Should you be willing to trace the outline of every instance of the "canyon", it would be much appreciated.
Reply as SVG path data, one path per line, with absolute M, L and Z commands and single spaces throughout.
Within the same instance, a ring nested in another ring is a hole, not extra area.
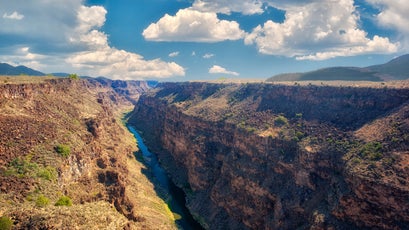
M 124 114 L 133 110 L 132 101 L 149 88 L 145 82 L 129 82 L 105 80 L 57 79 L 33 77 L 4 77 L 0 89 L 0 215 L 11 221 L 15 229 L 177 229 L 174 216 L 167 204 L 157 193 L 155 186 L 145 174 L 147 169 L 144 164 L 135 158 L 137 147 L 135 139 L 125 126 L 123 120 Z M 67 202 L 60 202 L 61 198 Z
M 406 81 L 393 84 L 385 83 L 327 85 L 321 82 L 300 84 L 277 84 L 255 83 L 250 84 L 191 82 L 187 83 L 162 83 L 155 89 L 142 94 L 131 116 L 130 123 L 138 129 L 171 177 L 186 193 L 187 205 L 191 212 L 205 229 L 406 229 L 409 222 L 409 89 Z
M 16 229 L 76 229 L 177 229 L 177 216 L 169 209 L 167 196 L 158 186 L 136 145 L 136 140 L 126 126 L 135 127 L 174 183 L 183 190 L 187 208 L 204 229 L 406 229 L 409 223 L 409 82 L 346 83 L 342 82 L 265 83 L 199 82 L 161 83 L 152 88 L 144 81 L 115 81 L 107 79 L 92 79 L 0 77 L 0 215 L 11 218 Z M 72 206 L 57 206 L 61 197 L 70 197 Z

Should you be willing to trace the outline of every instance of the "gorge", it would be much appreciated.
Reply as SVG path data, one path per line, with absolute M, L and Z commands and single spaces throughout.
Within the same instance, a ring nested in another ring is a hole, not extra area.
M 115 81 L 104 79 L 55 79 L 31 78 L 26 81 L 9 79 L 0 85 L 0 215 L 11 219 L 16 229 L 72 228 L 109 229 L 178 229 L 177 216 L 170 209 L 162 189 L 158 185 L 166 187 L 168 175 L 185 194 L 187 207 L 194 218 L 204 229 L 406 229 L 409 223 L 409 86 L 408 81 L 368 83 L 315 82 L 278 84 L 270 83 L 198 82 L 160 83 L 154 89 L 139 81 Z M 151 160 L 147 147 L 155 154 L 165 172 L 152 180 L 151 175 L 157 173 L 148 165 Z M 63 207 L 55 205 L 63 195 L 72 199 L 72 206 Z M 147 146 L 143 145 L 142 138 L 136 136 L 140 144 L 135 148 L 135 131 L 141 134 Z M 125 125 L 136 128 L 131 133 Z M 63 155 L 61 149 L 68 149 Z M 128 114 L 123 122 L 124 113 Z
M 191 83 L 164 83 L 140 97 L 130 122 L 135 118 L 135 127 L 142 132 L 148 143 L 172 178 L 187 193 L 187 205 L 198 221 L 207 229 L 363 229 L 367 228 L 394 229 L 404 229 L 409 221 L 409 188 L 407 183 L 409 174 L 408 156 L 409 126 L 408 86 L 376 84 L 360 86 L 343 85 L 331 86 L 319 84 L 295 85 L 212 83 L 195 82 Z

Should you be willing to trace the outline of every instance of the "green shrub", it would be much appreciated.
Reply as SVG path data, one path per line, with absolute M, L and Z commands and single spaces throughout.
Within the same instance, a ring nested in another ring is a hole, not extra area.
M 66 196 L 61 196 L 57 202 L 56 201 L 55 206 L 72 206 L 72 201 L 70 197 Z
M 71 151 L 70 146 L 63 144 L 58 144 L 55 148 L 56 152 L 60 154 L 60 155 L 64 157 L 68 157 L 71 153 Z
M 48 205 L 49 203 L 49 199 L 43 195 L 41 194 L 37 197 L 36 202 L 36 206 L 40 207 L 44 207 Z
M 47 168 L 42 168 L 37 172 L 37 176 L 44 179 L 51 181 L 55 180 L 57 177 L 57 172 L 55 168 L 50 166 L 45 167 Z
M 288 124 L 288 119 L 285 117 L 281 115 L 279 115 L 274 121 L 274 123 L 275 125 L 280 127 Z
M 361 156 L 370 160 L 380 160 L 383 156 L 382 150 L 383 148 L 382 144 L 379 142 L 371 142 L 367 143 L 360 148 L 360 154 Z
M 297 131 L 295 134 L 298 139 L 302 139 L 303 138 L 305 134 L 303 132 Z
M 79 79 L 79 76 L 76 74 L 69 74 L 68 76 L 70 79 L 77 80 Z
M 8 217 L 7 216 L 4 216 L 0 217 L 0 230 L 11 230 L 13 225 L 13 221 Z
M 7 174 L 12 175 L 16 175 L 21 177 L 31 175 L 33 174 L 33 172 L 37 171 L 39 167 L 36 163 L 31 162 L 28 160 L 27 159 L 15 158 L 9 164 L 8 171 L 7 169 Z

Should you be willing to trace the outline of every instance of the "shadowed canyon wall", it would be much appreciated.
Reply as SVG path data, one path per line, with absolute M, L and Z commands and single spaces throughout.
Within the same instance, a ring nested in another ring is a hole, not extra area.
M 161 162 L 176 183 L 186 191 L 188 207 L 202 225 L 209 229 L 357 229 L 368 228 L 405 229 L 409 221 L 409 187 L 407 183 L 409 176 L 409 88 L 330 86 L 292 86 L 265 84 L 218 84 L 198 83 L 162 83 L 154 90 L 140 97 L 130 122 L 141 131 L 150 148 L 157 153 Z

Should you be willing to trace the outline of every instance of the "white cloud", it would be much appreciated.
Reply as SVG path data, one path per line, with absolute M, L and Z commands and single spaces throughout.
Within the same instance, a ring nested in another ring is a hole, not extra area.
M 277 23 L 270 20 L 261 25 L 257 26 L 245 39 L 245 45 L 255 44 L 260 52 L 264 54 L 288 56 L 303 60 L 303 59 L 320 60 L 341 56 L 348 56 L 373 53 L 391 53 L 396 52 L 398 48 L 398 44 L 391 43 L 388 38 L 376 36 L 372 39 L 368 38 L 366 32 L 358 27 L 359 16 L 355 10 L 352 0 L 345 0 L 335 1 L 327 0 L 325 1 L 311 1 L 310 3 L 302 5 L 297 4 L 293 5 L 287 5 L 285 9 L 286 13 L 286 20 L 282 23 Z
M 36 1 L 14 0 L 1 2 L 0 14 L 4 17 L 17 17 L 24 14 L 26 20 L 15 21 L 11 23 L 10 20 L 0 20 L 0 34 L 25 38 L 21 43 L 18 39 L 0 40 L 0 61 L 21 65 L 26 65 L 44 72 L 75 72 L 82 75 L 102 76 L 125 79 L 140 79 L 146 77 L 164 77 L 185 76 L 184 68 L 173 62 L 165 62 L 159 59 L 145 60 L 141 55 L 114 48 L 109 45 L 108 36 L 100 29 L 105 23 L 107 11 L 103 6 L 92 6 L 88 7 L 83 5 L 84 0 L 59 0 L 58 4 L 48 1 Z M 20 13 L 5 14 L 14 10 Z
M 386 0 L 366 0 L 371 4 L 376 7 L 378 7 L 381 11 L 377 16 L 376 14 L 376 19 L 381 26 L 388 28 L 392 28 L 397 29 L 399 34 L 403 37 L 402 39 L 405 43 L 404 48 L 406 51 L 409 50 L 409 13 L 408 15 L 409 9 L 409 5 L 407 0 L 396 0 L 392 1 Z
M 174 52 L 173 52 L 168 55 L 170 57 L 176 57 L 180 54 L 179 53 L 178 51 Z
M 23 46 L 16 49 L 7 56 L 8 57 L 3 58 L 2 62 L 5 62 L 15 66 L 22 65 L 29 66 L 32 68 L 36 69 L 40 69 L 46 67 L 40 62 L 43 60 L 47 58 L 47 56 L 32 52 L 29 47 L 27 47 Z
M 94 6 L 88 7 L 84 6 L 80 6 L 80 7 L 77 13 L 77 17 L 79 24 L 76 29 L 80 32 L 87 32 L 94 28 L 99 28 L 103 26 L 105 22 L 105 16 L 107 12 L 105 8 L 100 6 Z
M 365 30 L 360 28 L 360 17 L 355 8 L 353 0 L 303 0 L 283 1 L 261 0 L 242 0 L 238 1 L 218 0 L 195 0 L 190 8 L 181 10 L 174 16 L 166 15 L 157 22 L 150 25 L 143 33 L 145 39 L 153 41 L 181 41 L 216 42 L 230 39 L 235 40 L 243 38 L 246 45 L 255 44 L 260 53 L 271 55 L 294 57 L 300 60 L 308 59 L 315 60 L 321 60 L 341 56 L 350 56 L 375 53 L 396 53 L 400 44 L 391 42 L 387 37 L 374 36 L 370 38 Z M 235 21 L 226 21 L 224 26 L 217 25 L 224 20 L 219 20 L 216 13 L 230 14 L 235 11 L 247 15 L 260 14 L 264 12 L 267 5 L 285 11 L 285 20 L 282 24 L 269 20 L 255 28 L 248 34 L 241 30 Z M 379 4 L 387 5 L 390 12 L 386 11 L 379 15 L 380 21 L 387 25 L 397 20 L 395 27 L 399 27 L 403 30 L 408 30 L 409 17 L 406 13 L 409 5 L 400 0 L 387 4 L 387 0 L 367 0 Z M 235 31 L 221 35 L 221 31 L 227 31 L 223 27 L 235 28 L 229 31 Z M 392 15 L 399 15 L 399 20 L 393 18 Z
M 146 60 L 140 55 L 111 47 L 108 44 L 108 38 L 106 34 L 97 30 L 104 24 L 106 11 L 103 7 L 87 7 L 81 6 L 78 15 L 78 25 L 76 29 L 79 33 L 79 37 L 71 37 L 72 43 L 82 43 L 88 47 L 87 51 L 78 52 L 73 54 L 65 60 L 69 63 L 90 75 L 107 76 L 116 79 L 140 79 L 152 77 L 163 78 L 175 76 L 184 76 L 185 72 L 184 68 L 173 62 L 168 63 L 159 59 L 151 60 Z M 168 56 L 177 56 L 179 52 L 174 52 Z
M 181 76 L 185 75 L 184 68 L 173 62 L 168 63 L 157 59 L 148 61 L 143 59 L 143 57 L 137 54 L 124 51 L 108 47 L 105 49 L 90 51 L 79 52 L 67 59 L 67 61 L 76 67 L 83 70 L 89 74 L 104 76 L 108 76 L 114 79 L 140 79 L 152 77 L 163 78 L 174 76 Z
M 196 42 L 217 42 L 227 40 L 237 40 L 243 38 L 245 34 L 239 27 L 239 25 L 236 21 L 219 20 L 216 13 L 212 12 L 202 12 L 187 8 L 189 9 L 182 9 L 177 12 L 175 16 L 171 16 L 167 14 L 160 19 L 157 23 L 150 24 L 142 33 L 145 39 L 151 41 L 173 41 Z
M 209 70 L 209 73 L 214 74 L 227 74 L 237 76 L 239 76 L 239 73 L 232 71 L 226 70 L 226 69 L 222 67 L 217 65 L 213 65 Z
M 204 55 L 203 56 L 204 59 L 209 59 L 215 56 L 214 54 L 208 53 Z
M 259 14 L 263 13 L 263 1 L 253 0 L 241 0 L 237 1 L 227 0 L 197 0 L 192 4 L 192 9 L 204 12 L 213 12 L 226 14 L 230 14 L 233 12 L 238 12 L 242 13 L 246 15 Z
M 15 11 L 11 14 L 4 13 L 3 16 L 3 18 L 8 19 L 18 20 L 22 20 L 24 17 L 24 15 L 20 14 L 16 11 Z

